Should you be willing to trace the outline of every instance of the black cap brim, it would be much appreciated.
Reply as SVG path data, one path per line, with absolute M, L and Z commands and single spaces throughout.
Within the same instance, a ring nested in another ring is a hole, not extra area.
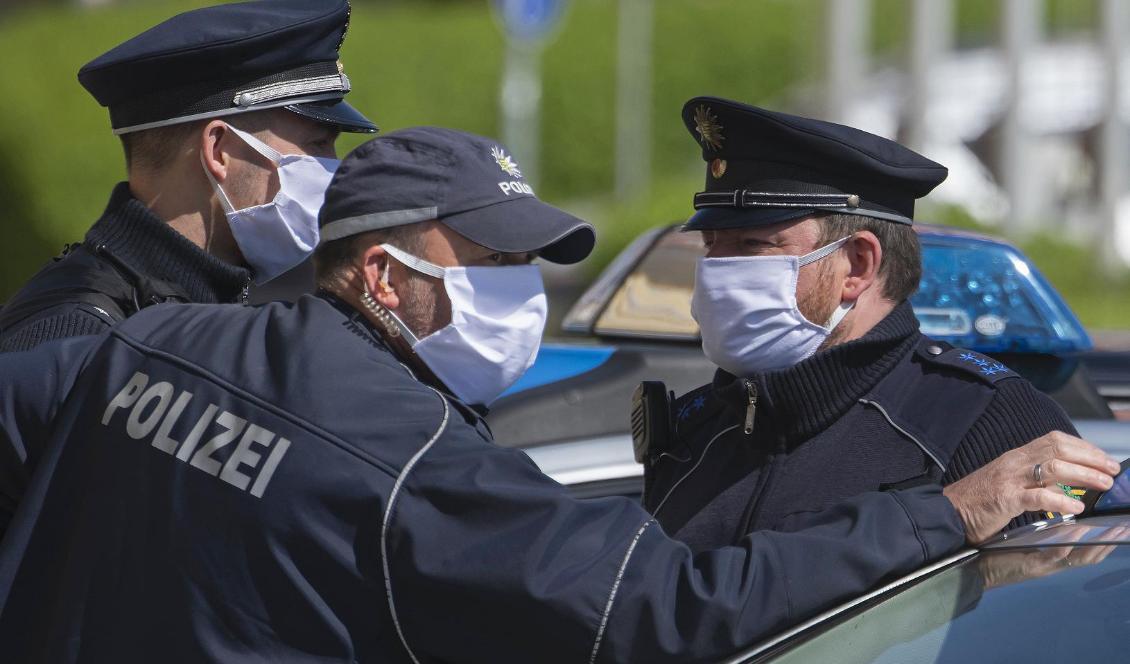
M 698 211 L 685 223 L 681 230 L 688 231 L 720 230 L 744 227 L 765 226 L 807 217 L 822 212 L 814 208 L 755 208 L 706 208 Z
M 535 252 L 548 261 L 561 264 L 571 264 L 581 261 L 590 254 L 595 244 L 595 231 L 592 225 L 533 197 L 528 196 L 505 201 L 439 219 L 450 228 L 473 242 L 502 253 L 518 253 Z
M 374 133 L 378 131 L 378 127 L 353 107 L 343 100 L 331 100 L 324 102 L 311 102 L 284 106 L 287 110 L 319 122 L 334 125 L 344 132 L 361 133 Z

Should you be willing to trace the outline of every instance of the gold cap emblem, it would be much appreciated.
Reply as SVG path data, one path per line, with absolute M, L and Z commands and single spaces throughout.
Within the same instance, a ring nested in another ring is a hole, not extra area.
M 517 165 L 510 156 L 506 154 L 500 147 L 492 147 L 491 154 L 495 161 L 503 172 L 513 177 L 522 177 L 522 174 Z
M 718 122 L 717 118 L 708 107 L 701 105 L 695 109 L 694 117 L 695 123 L 695 129 L 700 137 L 700 141 L 704 147 L 714 151 L 720 150 L 725 139 L 722 133 L 723 127 Z
M 725 159 L 715 158 L 710 165 L 710 171 L 715 179 L 720 179 L 725 174 L 727 167 L 727 163 Z

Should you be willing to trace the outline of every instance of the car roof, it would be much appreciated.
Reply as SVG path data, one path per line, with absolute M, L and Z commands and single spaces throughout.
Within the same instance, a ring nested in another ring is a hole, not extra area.
M 811 636 L 863 613 L 936 574 L 960 565 L 980 555 L 994 555 L 1008 549 L 1046 549 L 1055 547 L 1113 545 L 1121 551 L 1130 550 L 1130 539 L 1120 531 L 1130 528 L 1130 515 L 1121 515 L 1090 517 L 1078 520 L 1068 518 L 1040 527 L 1026 527 L 1013 532 L 1007 540 L 1003 538 L 979 549 L 968 548 L 920 569 L 872 591 L 821 613 L 742 652 L 727 661 L 731 664 L 753 661 L 771 655 L 770 660 L 793 649 L 795 639 L 802 643 Z M 1035 582 L 1040 577 L 1031 577 Z

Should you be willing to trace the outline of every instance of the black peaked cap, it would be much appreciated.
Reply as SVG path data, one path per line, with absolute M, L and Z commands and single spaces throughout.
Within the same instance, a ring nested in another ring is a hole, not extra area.
M 695 195 L 696 214 L 686 223 L 685 230 L 704 230 L 773 224 L 825 211 L 868 216 L 906 224 L 912 223 L 915 200 L 926 195 L 947 177 L 947 168 L 893 141 L 849 126 L 768 110 L 716 97 L 696 97 L 686 103 L 681 113 L 685 126 L 700 145 L 707 166 L 705 191 Z
M 350 6 L 348 0 L 261 0 L 213 6 L 181 13 L 115 47 L 82 67 L 78 74 L 79 81 L 101 105 L 109 107 L 113 129 L 122 133 L 206 117 L 216 117 L 266 108 L 283 107 L 317 121 L 333 124 L 346 131 L 375 132 L 374 124 L 341 100 L 351 87 L 337 58 L 350 21 Z

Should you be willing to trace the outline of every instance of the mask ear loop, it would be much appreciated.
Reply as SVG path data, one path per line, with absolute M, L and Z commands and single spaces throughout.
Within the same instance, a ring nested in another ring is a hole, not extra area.
M 853 236 L 849 235 L 812 252 L 808 254 L 798 257 L 798 265 L 802 267 L 806 265 L 822 259 L 833 253 L 845 244 Z
M 277 166 L 282 160 L 284 155 L 251 134 L 241 130 L 228 124 L 224 125 L 242 139 L 247 145 L 272 162 Z
M 215 178 L 206 164 L 203 152 L 200 152 L 200 162 L 207 178 L 211 184 L 219 199 L 221 206 L 228 215 L 235 215 L 237 211 L 224 191 L 222 187 Z
M 815 251 L 800 257 L 798 260 L 798 265 L 803 266 L 824 258 L 833 253 L 844 245 L 853 236 L 849 235 L 825 246 Z M 833 312 L 826 323 L 823 326 L 829 333 L 834 330 L 843 319 L 854 307 L 856 302 L 853 301 L 849 302 L 841 302 Z
M 277 167 L 283 157 L 279 152 L 250 134 L 225 123 L 225 127 L 230 130 L 254 150 L 272 162 Z M 222 207 L 227 214 L 234 215 L 237 211 L 224 190 L 207 167 L 203 152 L 200 152 L 200 160 L 205 173 L 220 201 Z
M 420 341 L 418 337 L 396 314 L 376 301 L 363 281 L 360 298 L 362 304 L 378 321 L 388 335 L 393 338 L 402 337 L 407 341 L 410 347 L 414 348 Z M 392 288 L 388 281 L 389 264 L 386 259 L 385 268 L 379 276 L 378 284 L 384 293 L 392 292 Z
M 445 275 L 445 268 L 439 266 L 424 260 L 388 244 L 381 244 L 380 246 L 390 255 L 409 268 L 426 275 L 439 279 L 443 279 Z

